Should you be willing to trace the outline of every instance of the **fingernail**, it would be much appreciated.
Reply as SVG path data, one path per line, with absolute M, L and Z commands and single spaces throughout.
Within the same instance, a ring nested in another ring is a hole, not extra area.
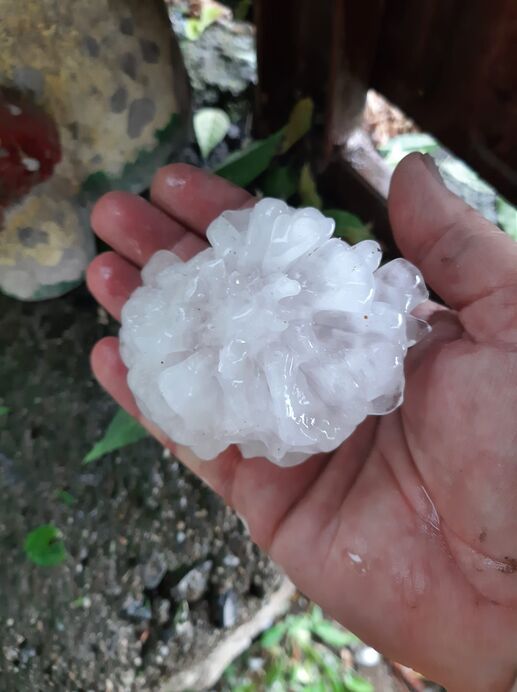
M 428 154 L 422 154 L 422 160 L 427 169 L 434 178 L 443 185 L 443 179 L 437 166 L 432 156 Z

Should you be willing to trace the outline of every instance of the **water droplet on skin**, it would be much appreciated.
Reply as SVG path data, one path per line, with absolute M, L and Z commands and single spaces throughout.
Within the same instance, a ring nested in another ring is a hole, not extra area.
M 351 561 L 356 564 L 361 563 L 364 561 L 362 559 L 358 554 L 354 553 L 348 552 L 348 555 Z

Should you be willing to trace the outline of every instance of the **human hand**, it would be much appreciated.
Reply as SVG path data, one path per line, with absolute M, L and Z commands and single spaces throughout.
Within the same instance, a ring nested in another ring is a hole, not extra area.
M 517 245 L 446 189 L 427 158 L 413 153 L 401 163 L 394 174 L 390 191 L 389 210 L 395 238 L 404 256 L 421 268 L 426 281 L 451 309 L 428 302 L 423 311 L 433 327 L 432 333 L 410 351 L 406 363 L 407 379 L 403 406 L 388 416 L 367 419 L 333 455 L 318 455 L 297 467 L 282 469 L 263 459 L 243 460 L 234 446 L 212 461 L 202 461 L 164 437 L 140 415 L 128 388 L 116 338 L 101 339 L 92 352 L 92 368 L 102 386 L 246 520 L 253 539 L 281 565 L 298 587 L 331 615 L 384 654 L 413 667 L 447 686 L 450 691 L 508 692 L 517 675 L 517 343 Z M 190 166 L 177 163 L 159 170 L 152 185 L 151 203 L 126 193 L 109 193 L 96 206 L 91 220 L 97 234 L 115 249 L 97 257 L 88 268 L 88 284 L 94 296 L 117 320 L 128 296 L 140 283 L 139 269 L 157 249 L 169 248 L 185 260 L 205 247 L 204 231 L 211 220 L 225 209 L 247 205 L 253 200 L 247 192 Z

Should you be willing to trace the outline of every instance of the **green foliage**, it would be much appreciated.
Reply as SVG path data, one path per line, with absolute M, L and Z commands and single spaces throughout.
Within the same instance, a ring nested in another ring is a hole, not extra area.
M 379 149 L 388 164 L 395 167 L 403 157 L 412 152 L 417 151 L 422 153 L 433 154 L 437 153 L 440 148 L 439 144 L 432 136 L 422 133 L 409 133 L 394 137 Z M 480 193 L 495 193 L 494 189 L 482 179 L 469 166 L 459 159 L 449 156 L 440 161 L 439 168 L 446 175 L 473 190 Z M 501 196 L 497 195 L 496 202 L 497 222 L 500 227 L 514 239 L 517 240 L 517 209 Z
M 57 499 L 64 504 L 69 507 L 74 505 L 77 501 L 75 497 L 69 492 L 65 490 L 59 490 L 56 495 Z
M 273 692 L 287 690 L 298 692 L 373 692 L 373 688 L 369 682 L 344 666 L 339 653 L 345 646 L 355 646 L 361 642 L 356 637 L 336 623 L 325 618 L 320 608 L 315 605 L 309 613 L 289 615 L 269 628 L 255 645 L 241 659 L 230 666 L 225 673 L 225 680 L 228 686 L 222 687 L 233 692 L 236 688 L 245 692 L 258 689 Z M 249 668 L 243 673 L 242 668 L 246 663 L 246 657 L 253 657 L 263 661 L 263 665 L 258 672 L 252 672 Z
M 390 166 L 395 167 L 407 154 L 417 151 L 424 154 L 426 153 L 430 154 L 436 152 L 439 147 L 438 142 L 430 135 L 423 133 L 407 133 L 393 137 L 383 146 L 378 149 L 384 156 L 386 161 Z
M 85 457 L 83 463 L 87 464 L 99 458 L 108 453 L 121 448 L 138 441 L 148 436 L 147 432 L 135 419 L 122 409 L 119 409 L 109 425 L 102 439 L 98 441 Z
M 214 172 L 237 185 L 245 187 L 254 181 L 268 169 L 276 156 L 287 151 L 309 131 L 311 123 L 313 106 L 311 99 L 302 99 L 294 107 L 286 126 L 264 139 L 255 141 L 243 149 L 230 155 Z
M 288 627 L 288 623 L 287 620 L 283 620 L 274 625 L 264 632 L 261 638 L 261 645 L 267 649 L 275 647 L 279 645 L 287 631 Z
M 322 209 L 323 202 L 318 190 L 316 180 L 309 163 L 304 163 L 301 168 L 290 162 L 285 162 L 284 154 L 310 131 L 313 115 L 313 102 L 309 97 L 299 101 L 294 107 L 285 127 L 265 139 L 252 142 L 249 146 L 229 156 L 214 172 L 235 184 L 246 187 L 255 182 L 263 195 L 288 200 L 297 194 L 300 205 Z M 372 238 L 371 225 L 363 223 L 359 218 L 347 211 L 336 209 L 329 209 L 322 212 L 336 221 L 335 235 L 353 244 L 362 240 Z
M 185 23 L 185 36 L 188 40 L 193 41 L 197 40 L 207 28 L 219 18 L 223 12 L 222 8 L 211 4 L 203 3 L 201 8 L 200 17 L 187 19 Z
M 252 6 L 252 0 L 239 0 L 236 7 L 234 11 L 234 18 L 239 21 L 243 21 L 247 19 L 249 13 Z
M 266 139 L 254 141 L 247 147 L 230 155 L 214 172 L 220 176 L 239 186 L 246 187 L 267 169 L 278 152 L 285 131 L 282 129 L 266 138 Z
M 299 180 L 298 191 L 301 203 L 304 206 L 310 206 L 318 209 L 322 209 L 322 201 L 317 189 L 316 182 L 309 164 L 305 163 L 302 167 Z
M 440 170 L 444 173 L 460 183 L 466 185 L 470 189 L 482 193 L 492 193 L 494 192 L 493 188 L 486 183 L 477 175 L 475 171 L 462 161 L 454 158 L 448 158 L 440 163 Z
M 287 152 L 290 148 L 307 134 L 311 130 L 314 106 L 312 99 L 307 97 L 298 101 L 291 112 L 285 130 L 284 137 L 281 148 L 281 153 Z
M 62 563 L 66 558 L 66 552 L 61 533 L 53 524 L 44 524 L 31 531 L 26 537 L 24 544 L 24 548 L 27 558 L 39 566 L 56 566 Z
M 372 684 L 361 676 L 351 671 L 345 676 L 344 683 L 344 687 L 347 692 L 374 692 L 374 688 Z
M 313 625 L 312 630 L 313 634 L 315 635 L 327 645 L 332 647 L 339 648 L 356 644 L 359 642 L 358 638 L 351 633 L 336 625 L 332 622 L 327 620 L 323 620 Z
M 354 244 L 360 241 L 373 238 L 371 231 L 371 224 L 366 224 L 360 220 L 357 216 L 349 212 L 337 209 L 326 209 L 322 211 L 324 215 L 334 219 L 336 226 L 334 235 L 341 238 L 350 244 Z
M 291 165 L 282 165 L 274 162 L 266 172 L 265 172 L 260 181 L 260 189 L 265 196 L 287 200 L 297 192 L 299 175 L 297 170 Z
M 0 416 L 4 416 L 6 415 L 10 412 L 10 408 L 6 406 L 0 406 Z
M 193 124 L 196 137 L 202 156 L 206 159 L 217 145 L 224 139 L 229 129 L 231 124 L 229 116 L 223 110 L 216 108 L 203 108 L 196 112 L 193 118 Z
M 512 205 L 503 198 L 502 197 L 498 197 L 496 205 L 497 209 L 498 221 L 499 226 L 515 240 L 517 240 L 517 208 Z

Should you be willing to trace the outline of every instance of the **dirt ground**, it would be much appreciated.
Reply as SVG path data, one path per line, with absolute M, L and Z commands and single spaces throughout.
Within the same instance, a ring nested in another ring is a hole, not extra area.
M 205 487 L 151 440 L 145 440 L 84 467 L 81 460 L 105 429 L 117 408 L 91 378 L 87 354 L 96 339 L 113 330 L 83 287 L 61 299 L 32 305 L 0 297 L 0 404 L 10 407 L 10 414 L 0 417 L 0 622 L 0 692 L 155 690 L 173 673 L 204 657 L 225 630 L 242 622 L 255 611 L 280 580 L 277 571 L 251 543 L 242 522 Z M 27 560 L 22 546 L 27 532 L 49 521 L 62 531 L 68 557 L 59 567 L 38 567 Z

